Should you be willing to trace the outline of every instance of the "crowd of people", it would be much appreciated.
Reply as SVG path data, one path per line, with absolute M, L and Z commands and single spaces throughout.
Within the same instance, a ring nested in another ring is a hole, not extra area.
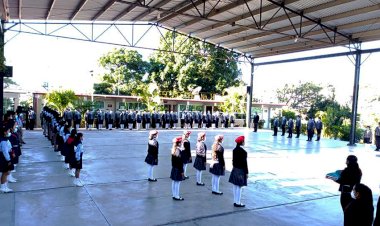
M 134 129 L 138 130 L 143 129 L 160 129 L 158 128 L 167 129 L 171 129 L 182 128 L 186 129 L 195 128 L 225 128 L 234 127 L 235 122 L 235 118 L 234 114 L 216 112 L 212 113 L 208 112 L 192 111 L 183 111 L 179 112 L 167 111 L 157 112 L 159 111 L 150 112 L 146 111 L 124 110 L 116 110 L 115 112 L 108 109 L 104 111 L 99 109 L 95 111 L 89 110 L 85 111 L 84 118 L 86 130 L 94 128 L 99 129 L 111 129 L 116 128 L 133 130 Z M 67 123 L 77 129 L 79 128 L 82 117 L 81 113 L 77 110 L 66 109 L 63 115 L 63 117 Z
M 344 226 L 380 226 L 380 197 L 377 204 L 377 210 L 375 220 L 374 219 L 374 215 L 373 198 L 371 189 L 367 186 L 361 183 L 362 173 L 358 163 L 358 158 L 354 155 L 349 155 L 346 160 L 347 167 L 342 170 L 338 170 L 336 175 L 332 176 L 328 173 L 326 177 L 333 180 L 339 184 L 339 190 L 341 193 L 340 198 L 340 202 L 341 206 L 344 216 Z
M 178 201 L 182 201 L 185 199 L 180 196 L 180 185 L 182 181 L 189 179 L 187 175 L 187 170 L 188 164 L 192 163 L 191 148 L 189 139 L 192 132 L 185 130 L 182 136 L 175 137 L 172 141 L 171 159 L 172 167 L 170 174 L 170 178 L 172 179 L 172 199 Z M 242 187 L 247 186 L 248 170 L 247 157 L 247 153 L 243 148 L 245 141 L 245 136 L 240 136 L 235 139 L 236 145 L 233 151 L 233 157 L 232 159 L 233 167 L 228 181 L 233 184 L 234 206 L 237 207 L 242 207 L 246 206 L 241 202 L 241 197 Z M 212 176 L 211 184 L 212 186 L 212 194 L 217 195 L 223 195 L 223 193 L 219 187 L 221 176 L 225 176 L 225 166 L 223 142 L 223 135 L 218 135 L 214 137 L 214 142 L 211 149 L 211 155 L 212 157 L 209 170 Z M 206 163 L 207 147 L 205 143 L 206 137 L 206 132 L 199 132 L 197 136 L 196 155 L 193 165 L 196 171 L 196 186 L 205 186 L 205 184 L 202 180 L 202 172 L 206 170 Z M 148 182 L 157 182 L 157 179 L 153 175 L 153 168 L 158 165 L 158 155 L 159 151 L 158 136 L 158 130 L 153 130 L 149 133 L 147 154 L 145 161 L 148 166 Z
M 16 183 L 17 179 L 13 177 L 12 173 L 16 171 L 16 167 L 19 162 L 19 159 L 22 154 L 21 146 L 25 143 L 23 139 L 23 133 L 22 129 L 23 127 L 23 123 L 18 114 L 14 112 L 8 112 L 4 117 L 3 125 L 1 129 L 0 140 L 0 146 L 1 150 L 0 155 L 0 164 L 1 180 L 1 184 L 0 191 L 4 193 L 12 192 L 13 190 L 8 186 L 8 182 L 11 183 Z
M 84 138 L 83 133 L 78 133 L 77 130 L 79 128 L 75 122 L 73 128 L 71 122 L 65 120 L 65 113 L 62 118 L 58 112 L 46 106 L 42 109 L 41 116 L 41 122 L 43 131 L 43 135 L 49 139 L 57 155 L 61 156 L 61 160 L 63 163 L 63 167 L 68 170 L 68 175 L 74 178 L 73 183 L 77 186 L 84 186 L 80 178 L 80 172 L 82 168 L 82 159 L 84 151 L 83 144 L 83 140 Z
M 296 137 L 294 138 L 299 138 L 301 133 L 301 126 L 302 128 L 301 120 L 302 120 L 300 115 L 298 115 L 295 120 L 295 121 L 291 118 L 287 119 L 286 116 L 282 116 L 281 118 L 277 117 L 274 118 L 273 124 L 274 132 L 273 136 L 277 136 L 278 130 L 279 126 L 280 127 L 282 132 L 281 136 L 285 136 L 285 135 L 287 131 L 288 134 L 287 138 L 292 138 L 293 136 L 294 129 L 295 129 Z M 312 141 L 314 135 L 316 130 L 317 136 L 316 142 L 317 141 L 319 141 L 321 137 L 321 133 L 323 128 L 323 124 L 319 116 L 315 119 L 309 117 L 307 119 L 306 117 L 307 123 L 306 128 L 308 140 L 306 141 Z

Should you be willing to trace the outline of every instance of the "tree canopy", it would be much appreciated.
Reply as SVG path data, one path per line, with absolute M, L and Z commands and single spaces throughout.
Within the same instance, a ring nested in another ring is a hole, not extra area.
M 164 92 L 169 97 L 185 97 L 190 96 L 195 88 L 202 87 L 201 92 L 216 94 L 222 94 L 225 89 L 232 86 L 236 86 L 240 84 L 240 72 L 238 65 L 234 59 L 236 56 L 231 52 L 197 40 L 181 35 L 176 35 L 174 38 L 172 32 L 168 32 L 161 38 L 159 49 L 161 50 L 152 54 L 147 62 L 142 59 L 142 55 L 134 50 L 116 49 L 106 54 L 99 59 L 99 63 L 106 71 L 100 83 L 94 84 L 95 93 L 104 94 L 117 94 L 130 95 L 139 87 L 143 84 L 155 83 L 158 87 L 159 92 Z M 181 52 L 186 54 L 180 54 L 174 53 L 173 49 L 177 52 Z
M 144 76 L 147 72 L 149 64 L 143 60 L 141 54 L 134 50 L 127 50 L 123 48 L 119 48 L 107 53 L 99 59 L 99 64 L 107 71 L 102 77 L 102 82 L 94 85 L 95 93 L 106 94 L 118 94 L 131 95 L 133 91 L 143 80 Z
M 77 98 L 73 90 L 65 90 L 59 91 L 61 90 L 57 90 L 49 93 L 48 94 L 45 98 L 47 100 L 47 104 L 53 108 L 54 108 L 60 112 L 61 113 L 69 106 L 71 106 L 76 102 Z

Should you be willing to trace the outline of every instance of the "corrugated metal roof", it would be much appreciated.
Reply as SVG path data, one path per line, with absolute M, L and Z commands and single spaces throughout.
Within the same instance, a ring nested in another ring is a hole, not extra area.
M 345 45 L 350 42 L 361 41 L 380 40 L 380 22 L 376 19 L 380 18 L 380 0 L 284 0 L 283 6 L 280 0 L 191 0 L 154 0 L 150 1 L 136 0 L 9 0 L 4 2 L 9 5 L 0 4 L 1 15 L 3 20 L 58 20 L 115 21 L 148 21 L 160 24 L 168 28 L 174 28 L 179 31 L 216 44 L 258 57 L 262 57 L 291 52 L 334 46 Z M 293 42 L 295 38 L 299 39 L 298 43 Z M 338 32 L 334 36 L 334 28 Z M 330 39 L 326 36 L 325 32 L 329 35 Z

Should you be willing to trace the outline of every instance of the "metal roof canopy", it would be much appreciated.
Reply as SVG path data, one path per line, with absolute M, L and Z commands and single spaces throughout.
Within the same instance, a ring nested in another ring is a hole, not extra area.
M 56 21 L 127 22 L 144 21 L 161 25 L 180 32 L 251 57 L 256 58 L 283 54 L 335 46 L 345 46 L 356 43 L 376 40 L 380 40 L 380 0 L 286 0 L 282 1 L 274 0 L 79 0 L 3 0 L 0 6 L 1 18 L 6 21 L 13 20 L 39 20 Z
M 93 23 L 104 22 L 146 21 L 179 32 L 233 51 L 251 59 L 251 88 L 253 76 L 253 59 L 258 58 L 336 46 L 344 46 L 353 49 L 352 54 L 356 56 L 353 114 L 355 120 L 357 111 L 358 82 L 360 73 L 361 43 L 380 39 L 380 0 L 285 0 L 281 1 L 275 0 L 79 0 L 2 0 L 0 7 L 2 21 L 16 20 L 73 21 L 89 21 Z M 247 122 L 249 126 L 251 108 L 249 105 Z M 354 144 L 354 132 L 350 139 L 350 144 Z M 248 92 L 248 103 L 251 103 L 251 92 Z M 351 133 L 355 127 L 355 123 L 352 123 Z

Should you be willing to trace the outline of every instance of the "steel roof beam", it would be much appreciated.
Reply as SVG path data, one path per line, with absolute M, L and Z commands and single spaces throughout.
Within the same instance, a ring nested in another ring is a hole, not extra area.
M 110 8 L 114 5 L 113 4 L 118 0 L 111 0 L 107 2 L 105 6 L 104 5 L 100 11 L 98 11 L 98 13 L 90 20 L 94 21 L 96 20 Z
M 77 6 L 75 10 L 72 15 L 71 15 L 69 20 L 74 20 L 75 18 L 82 9 L 84 6 L 88 1 L 89 0 L 81 0 Z
M 130 3 L 130 6 L 125 10 L 119 14 L 115 17 L 114 16 L 113 21 L 117 21 L 119 20 L 130 12 L 138 6 L 138 4 L 140 4 L 142 3 L 138 0 L 136 0 L 135 3 Z M 127 2 L 121 1 L 118 2 L 126 3 Z
M 299 12 L 288 7 L 283 4 L 277 2 L 273 0 L 266 0 L 282 8 L 305 19 L 321 26 L 321 28 L 326 29 L 340 35 L 340 36 L 344 37 L 354 43 L 357 41 L 355 40 L 353 40 L 351 36 L 348 35 L 341 32 L 337 31 L 333 28 L 324 24 L 317 20 L 305 15 L 304 13 L 300 12 Z
M 145 10 L 145 11 L 134 18 L 133 17 L 132 21 L 137 21 L 145 17 L 154 11 L 155 10 L 149 9 Z M 159 8 L 165 5 L 171 1 L 172 0 L 164 0 L 159 2 L 155 5 L 154 6 L 155 8 Z
M 286 36 L 288 37 L 283 37 L 260 42 L 254 45 L 251 44 L 238 47 L 235 48 L 238 49 L 243 52 L 249 51 L 257 46 L 263 47 L 264 46 L 271 45 L 277 43 L 281 43 L 281 42 L 289 40 L 294 39 L 294 36 Z M 348 24 L 344 24 L 336 28 L 339 30 L 351 29 L 357 27 L 363 26 L 367 24 L 376 24 L 380 23 L 380 18 L 376 18 L 368 20 L 362 21 L 361 21 Z M 307 36 L 311 36 L 322 34 L 325 32 L 321 29 L 322 30 L 318 30 L 311 32 L 308 33 Z M 353 37 L 354 39 L 362 36 L 355 36 Z M 302 36 L 298 38 L 305 38 L 306 36 Z
M 185 12 L 202 4 L 204 4 L 204 0 L 198 0 L 195 2 L 190 1 L 190 3 L 187 3 L 188 1 L 183 2 L 177 6 L 170 10 L 171 11 L 175 11 L 175 13 L 170 13 L 172 14 L 165 15 L 156 22 L 161 23 L 162 23 L 175 17 L 179 14 L 185 13 Z
M 315 6 L 308 8 L 303 11 L 304 14 L 318 11 L 331 7 L 337 6 L 352 1 L 350 0 L 339 0 L 331 2 L 328 3 Z M 247 26 L 249 27 L 245 28 L 244 27 L 233 30 L 226 33 L 222 33 L 208 37 L 210 39 L 217 39 L 221 38 L 248 30 L 250 28 L 254 29 L 256 27 L 252 26 Z M 273 23 L 288 19 L 288 15 L 282 15 L 262 22 L 266 25 L 265 26 L 269 24 L 273 24 Z M 249 34 L 248 36 L 235 39 L 224 42 L 225 44 L 237 42 L 239 39 L 244 41 L 248 39 L 245 39 L 251 36 Z M 293 26 L 289 26 L 286 27 L 277 29 L 275 31 L 282 32 L 294 29 L 293 28 Z M 313 23 L 309 21 L 305 21 L 301 23 L 303 26 L 312 25 Z M 288 13 L 289 17 L 292 18 L 298 16 L 298 15 L 292 13 Z M 300 24 L 299 24 L 295 25 L 294 26 L 299 28 Z M 263 33 L 260 37 L 264 36 L 267 34 Z
M 56 2 L 56 0 L 51 0 L 49 6 L 45 19 L 48 20 L 51 15 L 52 10 Z
M 344 18 L 350 16 L 354 16 L 374 11 L 379 10 L 379 6 L 372 6 L 360 9 L 353 10 L 355 11 L 350 11 L 339 14 L 332 15 L 321 19 L 321 22 L 326 22 Z M 238 46 L 237 43 L 243 42 L 247 40 L 252 40 L 257 39 L 268 35 L 263 32 L 263 33 L 249 35 L 244 37 L 242 37 L 224 42 L 222 42 L 223 45 L 227 45 L 232 44 L 231 48 L 240 48 L 245 47 L 250 45 L 248 45 Z M 312 33 L 310 30 L 303 33 L 308 36 L 324 33 L 323 32 L 323 30 L 313 31 Z M 288 31 L 293 29 L 293 27 L 291 26 L 281 28 L 275 30 L 279 32 L 279 33 Z M 338 26 L 338 31 L 340 28 L 340 30 L 349 28 L 359 22 L 354 22 L 356 23 L 343 25 L 339 27 Z M 307 22 L 303 22 L 303 27 L 309 26 L 313 25 L 313 23 L 309 21 L 305 21 Z M 296 27 L 300 26 L 300 24 L 295 24 Z M 301 39 L 302 37 L 302 33 L 300 37 Z
M 260 9 L 256 9 L 251 12 L 249 12 L 243 14 L 232 18 L 225 21 L 225 23 L 220 23 L 214 24 L 198 30 L 193 31 L 192 33 L 197 34 L 203 33 L 223 26 L 227 24 L 232 24 L 237 22 L 238 21 L 251 17 L 251 13 L 254 15 L 258 14 L 260 13 Z M 272 4 L 270 5 L 269 5 L 262 7 L 261 12 L 262 13 L 278 8 L 278 7 Z M 242 31 L 248 30 L 249 28 L 256 29 L 258 28 L 255 26 L 244 26 L 246 27 L 241 27 Z M 301 0 L 286 0 L 285 2 L 286 4 L 290 4 Z M 211 38 L 213 37 L 208 37 Z

